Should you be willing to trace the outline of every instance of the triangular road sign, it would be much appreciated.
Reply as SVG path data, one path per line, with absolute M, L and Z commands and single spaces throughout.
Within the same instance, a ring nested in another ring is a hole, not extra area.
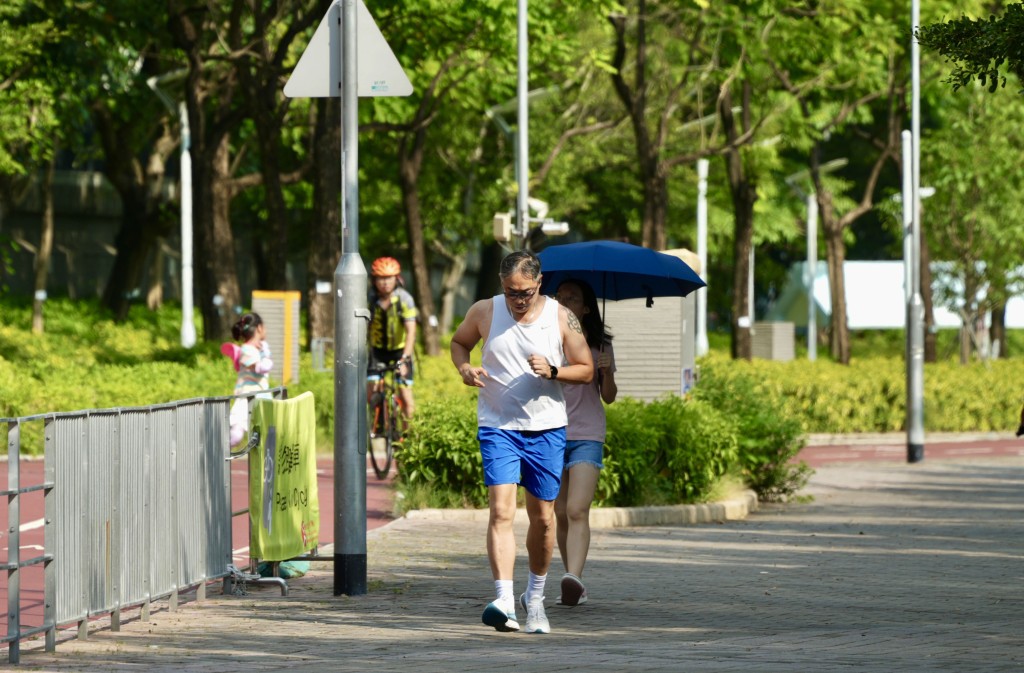
M 341 31 L 341 2 L 334 2 L 322 20 L 284 87 L 284 94 L 289 98 L 310 97 L 340 97 L 342 72 L 340 51 Z M 357 0 L 357 43 L 358 61 L 357 65 L 358 97 L 389 96 L 409 96 L 413 90 L 411 83 L 362 0 Z

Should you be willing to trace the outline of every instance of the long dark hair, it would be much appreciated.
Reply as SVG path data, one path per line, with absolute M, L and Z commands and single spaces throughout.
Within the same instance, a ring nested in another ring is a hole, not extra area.
M 600 349 L 602 345 L 610 344 L 613 338 L 603 321 L 595 293 L 590 284 L 585 281 L 574 278 L 567 278 L 559 284 L 559 288 L 566 283 L 571 283 L 576 285 L 580 288 L 584 305 L 588 310 L 580 319 L 588 345 L 592 348 Z
M 255 313 L 245 313 L 232 327 L 232 335 L 236 341 L 247 341 L 252 338 L 256 330 L 263 322 L 260 316 Z

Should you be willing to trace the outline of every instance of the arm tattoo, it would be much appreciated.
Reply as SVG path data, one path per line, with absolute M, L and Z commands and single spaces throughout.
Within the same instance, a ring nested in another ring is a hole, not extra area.
M 568 325 L 571 330 L 581 334 L 583 333 L 581 325 L 578 319 L 575 314 L 571 311 L 567 310 L 568 318 Z

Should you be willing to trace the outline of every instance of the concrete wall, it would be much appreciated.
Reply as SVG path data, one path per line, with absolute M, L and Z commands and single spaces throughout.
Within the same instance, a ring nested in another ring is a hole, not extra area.
M 692 384 L 694 373 L 695 317 L 696 301 L 692 293 L 687 297 L 659 297 L 654 299 L 652 307 L 647 308 L 645 298 L 614 302 L 610 301 L 605 304 L 605 322 L 612 333 L 617 366 L 616 379 L 620 395 L 647 401 L 653 400 L 667 393 L 682 394 L 687 380 Z

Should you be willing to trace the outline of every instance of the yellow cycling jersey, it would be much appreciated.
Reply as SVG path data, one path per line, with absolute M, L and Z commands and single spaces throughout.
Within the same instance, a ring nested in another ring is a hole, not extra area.
M 418 312 L 411 294 L 403 288 L 398 287 L 392 292 L 390 307 L 386 310 L 381 307 L 376 296 L 371 298 L 371 306 L 372 316 L 369 327 L 369 347 L 387 350 L 399 350 L 405 347 L 405 322 L 417 320 Z

